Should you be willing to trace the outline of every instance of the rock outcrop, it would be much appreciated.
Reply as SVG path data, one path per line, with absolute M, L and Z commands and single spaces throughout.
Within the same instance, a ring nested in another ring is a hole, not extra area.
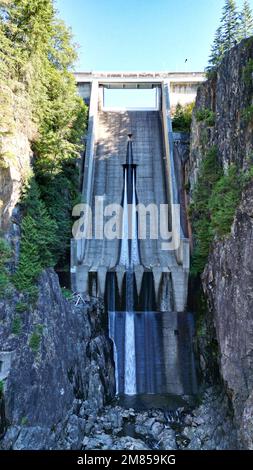
M 218 364 L 221 377 L 232 406 L 241 447 L 253 450 L 253 432 L 252 428 L 253 412 L 252 400 L 253 380 L 253 267 L 253 247 L 252 243 L 253 231 L 253 184 L 249 183 L 242 196 L 242 200 L 236 214 L 230 235 L 220 241 L 216 239 L 212 245 L 207 265 L 202 280 L 203 288 L 207 297 L 209 310 L 203 322 L 205 330 L 199 343 L 202 360 L 202 369 L 213 366 L 208 360 L 203 360 L 206 356 L 205 348 L 212 341 L 218 345 L 218 350 L 213 353 Z M 247 66 L 253 57 L 253 42 L 252 37 L 231 50 L 225 57 L 216 76 L 201 85 L 198 93 L 192 128 L 191 154 L 187 167 L 191 193 L 198 178 L 199 167 L 207 152 L 212 146 L 216 146 L 218 156 L 225 172 L 231 163 L 236 163 L 238 168 L 246 170 L 252 166 L 253 142 L 253 127 L 252 120 L 243 118 L 245 110 L 252 104 L 253 89 L 252 72 Z M 196 121 L 197 111 L 207 109 L 214 113 L 215 119 L 214 127 L 203 120 Z
M 246 71 L 245 68 L 253 57 L 253 38 L 241 42 L 239 46 L 233 48 L 230 52 L 226 54 L 215 76 L 202 84 L 199 88 L 196 100 L 196 106 L 193 116 L 193 120 L 191 134 L 191 148 L 190 157 L 188 165 L 188 175 L 192 188 L 197 178 L 199 166 L 208 148 L 212 147 L 213 145 L 217 146 L 219 157 L 222 165 L 226 170 L 230 163 L 235 163 L 242 168 L 247 168 L 252 161 L 253 129 L 252 122 L 244 118 L 245 109 L 252 104 L 253 83 L 251 79 L 252 71 Z M 208 109 L 214 113 L 215 121 L 214 126 L 208 126 L 204 119 L 201 121 L 197 121 L 197 110 Z
M 31 111 L 28 97 L 20 85 L 16 83 L 16 91 L 15 93 L 7 86 L 0 85 L 0 96 L 2 115 L 0 121 L 0 230 L 6 232 L 10 229 L 11 218 L 19 200 L 24 183 L 31 172 L 31 160 L 32 156 L 31 141 L 36 133 L 36 129 L 31 117 Z
M 220 390 L 214 387 L 206 390 L 201 406 L 192 411 L 187 404 L 174 411 L 158 409 L 151 409 L 142 411 L 131 408 L 122 408 L 116 399 L 99 413 L 87 402 L 76 398 L 71 409 L 62 421 L 52 428 L 45 426 L 29 426 L 25 424 L 9 428 L 2 443 L 2 449 L 27 450 L 55 449 L 60 450 L 160 450 L 175 450 L 179 449 L 186 450 L 227 450 L 235 449 L 237 445 L 235 430 L 231 423 L 231 419 L 228 413 L 228 405 L 226 395 Z
M 235 417 L 243 445 L 253 450 L 253 430 L 252 426 L 253 412 L 252 394 L 253 390 L 253 271 L 253 185 L 250 186 L 243 195 L 241 204 L 237 211 L 232 230 L 231 236 L 222 242 L 215 243 L 203 276 L 203 285 L 209 301 L 209 307 L 212 313 L 219 347 L 220 371 L 228 393 L 232 401 Z
M 10 432 L 15 434 L 16 427 L 26 425 L 33 428 L 51 429 L 61 422 L 71 408 L 75 399 L 86 400 L 94 411 L 100 410 L 108 399 L 114 395 L 114 368 L 112 360 L 112 350 L 111 343 L 106 334 L 106 323 L 103 306 L 98 300 L 84 303 L 80 300 L 79 305 L 75 306 L 75 302 L 66 301 L 62 295 L 57 276 L 53 270 L 47 270 L 41 276 L 39 282 L 39 298 L 35 308 L 25 304 L 25 299 L 15 294 L 8 299 L 0 301 L 0 358 L 3 372 L 5 408 L 5 417 L 10 426 Z M 43 446 L 43 438 L 40 445 Z

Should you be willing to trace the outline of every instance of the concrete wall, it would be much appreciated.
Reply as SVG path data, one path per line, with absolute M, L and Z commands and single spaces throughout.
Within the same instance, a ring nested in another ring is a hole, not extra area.
M 128 76 L 121 78 L 95 77 L 92 81 L 90 100 L 90 109 L 82 195 L 83 201 L 89 204 L 93 209 L 94 215 L 95 196 L 103 196 L 105 205 L 113 203 L 121 203 L 123 184 L 123 173 L 122 166 L 126 159 L 127 137 L 128 133 L 133 133 L 133 149 L 135 161 L 138 165 L 137 170 L 137 191 L 138 201 L 146 206 L 151 203 L 158 205 L 169 203 L 178 204 L 176 197 L 177 192 L 175 186 L 177 182 L 175 178 L 173 146 L 173 137 L 171 123 L 171 78 L 177 79 L 173 77 L 162 79 L 156 76 L 149 77 L 145 74 L 140 78 L 136 79 Z M 175 251 L 164 251 L 160 240 L 140 240 L 141 266 L 135 268 L 136 283 L 141 286 L 144 269 L 153 271 L 156 293 L 160 290 L 164 273 L 170 273 L 175 311 L 182 312 L 186 307 L 189 266 L 189 241 L 181 234 L 180 246 Z M 79 292 L 88 292 L 90 283 L 90 273 L 96 273 L 97 285 L 95 289 L 98 295 L 103 296 L 106 282 L 106 275 L 109 270 L 116 270 L 119 284 L 120 280 L 124 275 L 124 270 L 117 265 L 120 246 L 120 240 L 93 239 L 89 240 L 72 241 L 72 281 L 73 289 Z M 139 83 L 143 87 L 160 87 L 160 111 L 125 111 L 109 112 L 104 110 L 101 101 L 103 97 L 102 86 L 123 86 L 138 87 Z M 82 85 L 87 82 L 81 81 L 81 87 L 83 96 L 88 93 L 88 87 Z M 174 214 L 174 209 L 171 205 L 171 218 Z M 201 77 L 194 77 L 195 84 Z M 187 77 L 178 77 L 186 81 Z M 81 78 L 87 80 L 86 76 Z
M 170 85 L 170 101 L 171 107 L 174 111 L 174 109 L 179 102 L 182 106 L 189 104 L 195 101 L 199 84 L 197 83 L 173 83 L 173 81 Z
M 80 95 L 84 98 L 85 102 L 89 104 L 89 99 L 91 91 L 91 84 L 93 80 L 97 80 L 106 87 L 115 88 L 133 88 L 137 86 L 141 88 L 146 88 L 154 86 L 159 83 L 165 81 L 169 84 L 170 98 L 170 103 L 172 111 L 173 111 L 178 103 L 182 105 L 191 103 L 195 100 L 198 86 L 206 79 L 204 73 L 188 73 L 144 72 L 129 73 L 125 72 L 95 72 L 93 73 L 87 72 L 75 74 L 78 88 Z

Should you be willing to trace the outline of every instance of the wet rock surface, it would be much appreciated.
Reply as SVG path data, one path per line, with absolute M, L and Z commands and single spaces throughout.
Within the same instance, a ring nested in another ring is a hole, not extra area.
M 196 449 L 201 450 L 210 449 L 237 449 L 236 433 L 232 422 L 232 418 L 228 413 L 228 407 L 227 398 L 221 390 L 216 388 L 210 388 L 204 392 L 201 405 L 194 409 L 187 407 L 171 411 L 157 410 L 137 411 L 132 408 L 126 409 L 119 406 L 116 399 L 111 405 L 106 406 L 100 412 L 94 411 L 89 402 L 76 399 L 71 409 L 64 420 L 53 427 L 25 426 L 14 426 L 9 428 L 2 442 L 2 449 L 61 449 L 84 450 L 159 450 Z

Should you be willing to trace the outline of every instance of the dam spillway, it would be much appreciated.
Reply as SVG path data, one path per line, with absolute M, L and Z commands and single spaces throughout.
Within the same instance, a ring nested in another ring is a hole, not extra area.
M 88 132 L 82 184 L 84 201 L 91 207 L 92 228 L 96 227 L 96 232 L 92 237 L 72 241 L 71 256 L 72 260 L 72 284 L 74 291 L 104 297 L 109 319 L 109 333 L 114 345 L 114 352 L 117 393 L 129 395 L 166 393 L 179 395 L 195 393 L 196 389 L 192 343 L 191 316 L 185 312 L 186 307 L 189 266 L 189 241 L 180 224 L 178 241 L 168 249 L 163 248 L 164 239 L 158 230 L 157 237 L 139 237 L 140 221 L 135 214 L 135 210 L 126 216 L 126 205 L 140 203 L 147 207 L 152 204 L 158 207 L 168 205 L 167 222 L 168 229 L 173 225 L 174 205 L 178 204 L 174 161 L 170 115 L 169 87 L 163 82 L 150 83 L 141 85 L 157 87 L 157 108 L 150 110 L 105 110 L 103 103 L 103 89 L 107 84 L 96 81 L 92 85 Z M 105 208 L 116 204 L 122 207 L 122 238 L 104 237 L 103 227 L 97 224 L 97 203 L 99 197 Z M 130 186 L 126 155 L 128 157 L 131 150 L 132 165 Z M 153 222 L 148 215 L 146 221 L 146 232 L 150 235 Z M 130 146 L 127 142 L 129 134 L 134 135 Z M 131 232 L 130 242 L 123 234 Z

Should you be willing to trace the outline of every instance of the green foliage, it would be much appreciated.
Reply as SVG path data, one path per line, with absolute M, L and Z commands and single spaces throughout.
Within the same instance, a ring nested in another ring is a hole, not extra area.
M 41 195 L 51 218 L 57 224 L 57 236 L 58 240 L 54 247 L 53 251 L 58 264 L 64 265 L 66 254 L 70 249 L 70 243 L 72 222 L 71 217 L 71 211 L 78 194 L 78 188 L 77 184 L 78 178 L 78 170 L 73 159 L 64 164 L 61 171 L 55 174 L 40 177 L 39 179 Z
M 221 62 L 226 52 L 228 51 L 244 38 L 247 38 L 253 35 L 253 21 L 252 12 L 248 0 L 245 0 L 243 6 L 242 10 L 239 14 L 235 0 L 225 0 L 225 6 L 224 4 L 220 25 L 216 32 L 209 59 L 209 64 L 207 68 L 207 73 L 208 77 L 212 76 L 213 71 L 215 71 Z
M 21 313 L 23 313 L 29 310 L 29 306 L 26 302 L 20 301 L 16 303 L 15 308 L 16 312 Z
M 22 426 L 27 426 L 28 424 L 28 417 L 24 416 L 25 417 L 22 417 L 20 424 Z
M 241 39 L 245 39 L 249 37 L 253 34 L 253 20 L 252 11 L 249 3 L 248 0 L 244 0 L 242 11 L 240 14 L 240 35 Z
M 222 176 L 216 184 L 210 197 L 209 203 L 209 207 L 211 218 L 211 229 L 214 234 L 221 238 L 229 234 L 234 217 L 236 209 L 239 203 L 243 184 L 243 179 L 241 174 L 235 165 L 231 165 L 228 170 L 227 174 Z
M 21 291 L 34 293 L 34 284 L 42 270 L 49 266 L 53 266 L 55 262 L 54 252 L 58 243 L 57 230 L 57 224 L 50 217 L 44 203 L 40 198 L 39 190 L 35 181 L 31 180 L 24 199 L 25 215 L 22 221 L 21 228 L 22 237 L 21 238 L 19 266 L 13 278 L 15 286 Z
M 29 342 L 29 346 L 35 354 L 36 353 L 37 353 L 40 347 L 42 336 L 43 328 L 41 325 L 37 325 L 30 338 Z
M 244 68 L 243 71 L 243 79 L 247 87 L 252 87 L 253 83 L 253 59 L 251 58 L 250 58 L 247 64 Z
M 9 245 L 6 240 L 0 237 L 0 270 L 4 269 L 6 263 L 10 260 L 11 256 L 11 249 Z
M 243 181 L 245 188 L 247 185 L 247 184 L 253 181 L 253 156 L 251 155 L 248 160 L 249 162 L 249 166 L 245 173 L 244 173 L 243 177 Z
M 73 298 L 73 295 L 72 291 L 64 287 L 60 290 L 62 290 L 62 293 L 65 298 L 65 299 L 69 300 Z
M 200 130 L 200 145 L 205 149 L 207 147 L 209 138 L 208 131 L 207 127 L 205 126 L 206 127 L 201 127 Z
M 196 275 L 202 272 L 206 263 L 213 237 L 210 222 L 211 220 L 209 206 L 209 199 L 215 185 L 221 176 L 223 174 L 217 158 L 217 147 L 212 147 L 207 153 L 201 164 L 199 171 L 198 181 L 194 189 L 192 203 L 190 209 L 190 213 L 192 222 L 194 237 L 194 251 L 192 261 L 192 274 Z
M 215 125 L 215 113 L 211 110 L 207 108 L 203 108 L 196 111 L 196 118 L 197 122 L 204 122 L 208 125 L 207 126 L 211 127 Z
M 39 253 L 40 265 L 43 268 L 55 265 L 57 255 L 56 254 L 58 242 L 57 225 L 55 221 L 50 216 L 47 208 L 45 204 L 41 199 L 41 194 L 38 185 L 33 178 L 29 182 L 23 200 L 25 211 L 27 218 L 32 219 L 33 226 L 36 233 L 34 241 Z
M 216 31 L 213 44 L 211 48 L 211 53 L 209 59 L 209 65 L 207 68 L 207 74 L 208 78 L 212 78 L 214 70 L 217 68 L 221 61 L 223 56 L 224 56 L 224 46 L 222 32 L 222 27 L 220 26 Z
M 197 337 L 204 337 L 206 334 L 206 320 L 205 322 L 206 317 L 206 313 L 208 310 L 207 300 L 201 287 L 198 287 L 197 291 L 196 302 L 196 311 L 197 315 L 196 322 L 196 333 Z
M 194 103 L 183 106 L 182 105 L 178 103 L 176 107 L 176 110 L 172 120 L 173 131 L 176 132 L 190 132 L 192 119 L 192 114 L 194 106 Z
M 37 325 L 36 326 L 36 330 L 38 334 L 42 335 L 43 334 L 44 326 L 45 325 L 39 324 Z
M 251 105 L 247 107 L 242 111 L 242 119 L 243 119 L 245 123 L 252 123 L 253 121 L 253 105 Z
M 20 262 L 14 281 L 19 290 L 28 291 L 33 297 L 37 294 L 34 285 L 41 270 L 47 267 L 56 265 L 68 253 L 71 230 L 71 212 L 73 201 L 76 197 L 78 182 L 78 174 L 75 168 L 75 161 L 83 147 L 82 138 L 84 134 L 87 121 L 87 107 L 77 93 L 75 80 L 72 73 L 72 69 L 77 57 L 70 30 L 56 16 L 53 0 L 7 0 L 0 2 L 0 85 L 8 86 L 15 95 L 21 93 L 25 108 L 32 119 L 37 130 L 32 143 L 34 154 L 34 177 L 30 182 L 23 200 L 24 216 L 22 227 Z M 0 105 L 4 101 L 3 116 L 13 112 L 13 106 L 8 103 L 8 95 L 0 95 Z M 13 115 L 5 126 L 8 132 Z M 0 280 L 0 285 L 5 282 Z
M 12 325 L 12 333 L 16 335 L 19 335 L 21 332 L 22 327 L 22 323 L 21 319 L 19 315 L 16 315 L 13 320 Z
M 0 400 L 3 396 L 4 392 L 4 383 L 1 379 L 0 381 Z
M 227 51 L 231 49 L 237 42 L 239 38 L 240 33 L 240 29 L 239 16 L 235 0 L 225 0 L 225 4 L 223 10 L 223 14 L 221 19 L 222 31 L 223 35 L 222 35 L 224 47 L 224 50 Z
M 201 165 L 199 173 L 198 181 L 194 190 L 192 203 L 190 213 L 192 221 L 194 237 L 194 244 L 195 246 L 192 261 L 192 274 L 195 276 L 202 273 L 206 263 L 210 249 L 211 244 L 215 236 L 222 238 L 230 233 L 231 227 L 235 213 L 236 207 L 238 206 L 245 179 L 235 165 L 231 165 L 226 175 L 224 174 L 218 162 L 217 151 L 214 146 L 207 154 Z
M 6 267 L 6 263 L 10 260 L 11 256 L 11 249 L 7 242 L 4 239 L 0 237 L 0 296 L 4 295 L 9 285 L 9 275 L 8 271 Z
M 4 272 L 0 272 L 0 297 L 4 295 L 5 294 L 7 289 L 9 285 L 9 276 Z

